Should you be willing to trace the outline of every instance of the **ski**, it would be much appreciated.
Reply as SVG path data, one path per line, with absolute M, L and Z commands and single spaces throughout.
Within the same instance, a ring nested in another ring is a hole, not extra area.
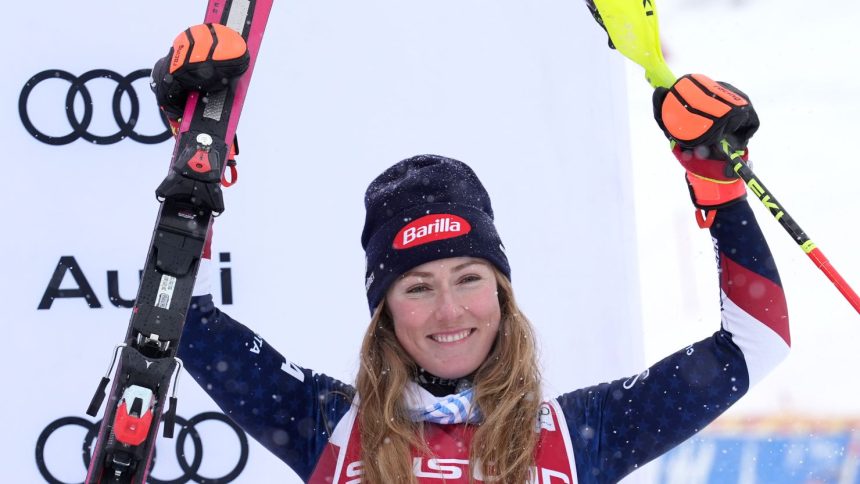
M 116 347 L 107 374 L 102 379 L 87 411 L 95 417 L 102 405 L 111 374 L 113 380 L 85 483 L 145 483 L 150 470 L 159 426 L 164 421 L 164 436 L 172 439 L 176 413 L 176 380 L 181 370 L 181 362 L 176 355 L 204 245 L 213 217 L 225 209 L 220 184 L 232 146 L 239 118 L 273 0 L 209 0 L 203 23 L 224 25 L 240 33 L 246 42 L 250 58 L 250 66 L 232 88 L 210 93 L 190 92 L 177 133 L 168 175 L 156 190 L 160 206 L 141 281 L 124 341 Z

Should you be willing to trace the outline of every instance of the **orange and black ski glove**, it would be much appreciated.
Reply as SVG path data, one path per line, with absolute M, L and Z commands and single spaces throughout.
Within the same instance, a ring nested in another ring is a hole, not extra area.
M 686 178 L 695 207 L 711 212 L 708 218 L 713 219 L 716 209 L 746 198 L 745 186 L 731 168 L 731 157 L 747 160 L 747 143 L 759 127 L 758 117 L 748 97 L 741 91 L 726 83 L 716 82 L 701 74 L 690 74 L 680 77 L 671 88 L 656 88 L 653 97 L 654 113 L 657 123 L 672 143 L 673 152 L 686 171 Z M 701 224 L 706 223 L 697 212 Z
M 223 25 L 207 23 L 193 26 L 180 33 L 175 39 L 166 57 L 158 60 L 152 70 L 152 80 L 151 85 L 159 105 L 170 120 L 174 121 L 181 117 L 189 91 L 212 92 L 232 86 L 236 79 L 247 70 L 250 64 L 250 56 L 245 41 L 239 33 Z

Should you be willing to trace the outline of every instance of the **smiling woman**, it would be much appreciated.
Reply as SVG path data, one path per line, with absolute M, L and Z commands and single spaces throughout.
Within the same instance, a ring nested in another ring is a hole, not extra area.
M 358 420 L 362 441 L 373 445 L 363 445 L 364 475 L 368 482 L 386 482 L 385 476 L 403 476 L 401 481 L 408 482 L 411 472 L 409 450 L 451 447 L 472 456 L 474 462 L 494 462 L 496 474 L 507 476 L 514 482 L 526 482 L 539 434 L 533 431 L 540 404 L 540 377 L 536 357 L 532 327 L 517 307 L 508 278 L 484 260 L 457 256 L 423 264 L 406 273 L 394 283 L 375 313 L 364 339 L 357 389 L 362 398 L 359 403 Z M 473 431 L 467 426 L 457 430 L 457 424 L 481 424 Z M 476 465 L 471 475 L 485 475 L 486 471 Z M 403 394 L 411 396 L 405 401 L 391 397 Z M 504 445 L 478 445 L 484 442 L 498 442 Z
M 463 162 L 435 155 L 421 155 L 399 162 L 381 174 L 369 186 L 366 196 L 367 216 L 362 240 L 367 254 L 368 301 L 373 315 L 364 339 L 356 388 L 360 397 L 356 416 L 363 478 L 368 482 L 410 482 L 413 478 L 411 449 L 422 449 L 424 454 L 433 455 L 432 449 L 460 450 L 453 455 L 473 457 L 465 460 L 468 477 L 494 473 L 514 482 L 527 482 L 539 435 L 533 431 L 541 399 L 533 330 L 515 304 L 509 280 L 510 268 L 494 224 L 489 196 L 475 173 Z M 501 442 L 505 445 L 485 445 L 484 442 Z M 494 462 L 493 469 L 479 465 Z
M 188 370 L 224 411 L 307 482 L 352 484 L 497 482 L 504 483 L 613 483 L 700 431 L 735 402 L 787 354 L 790 339 L 785 300 L 773 259 L 743 194 L 743 183 L 725 173 L 726 160 L 706 158 L 720 153 L 711 146 L 676 146 L 673 151 L 686 170 L 694 204 L 707 213 L 699 222 L 709 228 L 719 258 L 722 317 L 719 331 L 661 360 L 638 375 L 588 387 L 546 400 L 543 395 L 533 327 L 516 304 L 511 283 L 511 268 L 495 224 L 490 197 L 472 169 L 460 161 L 436 155 L 418 155 L 396 163 L 370 182 L 365 195 L 366 216 L 361 241 L 366 256 L 365 287 L 371 317 L 361 345 L 359 370 L 354 387 L 291 363 L 246 327 L 214 307 L 205 279 L 199 278 L 178 351 Z M 719 137 L 737 134 L 743 123 L 723 123 Z M 655 110 L 660 126 L 679 122 Z M 687 103 L 670 112 L 686 114 Z

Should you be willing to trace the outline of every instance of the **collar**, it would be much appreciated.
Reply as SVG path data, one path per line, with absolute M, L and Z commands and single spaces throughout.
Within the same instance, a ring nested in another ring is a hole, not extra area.
M 441 397 L 462 392 L 472 387 L 473 383 L 471 379 L 472 374 L 466 376 L 462 378 L 454 379 L 445 379 L 434 375 L 421 368 L 414 377 L 415 382 L 434 396 Z
M 407 390 L 405 395 L 407 408 L 411 419 L 416 422 L 427 422 L 443 424 L 478 423 L 483 419 L 479 410 L 473 405 L 474 389 L 470 387 L 460 392 L 441 397 L 435 396 L 415 382 L 410 382 L 407 386 Z

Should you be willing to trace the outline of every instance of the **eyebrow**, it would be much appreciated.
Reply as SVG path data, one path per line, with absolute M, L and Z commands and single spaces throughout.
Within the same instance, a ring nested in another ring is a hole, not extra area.
M 432 278 L 434 275 L 428 272 L 414 271 L 408 271 L 401 276 L 401 280 L 408 277 L 417 277 Z M 455 266 L 452 270 L 452 272 L 457 272 L 462 270 L 471 265 L 477 264 L 482 265 L 486 265 L 486 263 L 482 261 L 476 260 L 471 260 Z

